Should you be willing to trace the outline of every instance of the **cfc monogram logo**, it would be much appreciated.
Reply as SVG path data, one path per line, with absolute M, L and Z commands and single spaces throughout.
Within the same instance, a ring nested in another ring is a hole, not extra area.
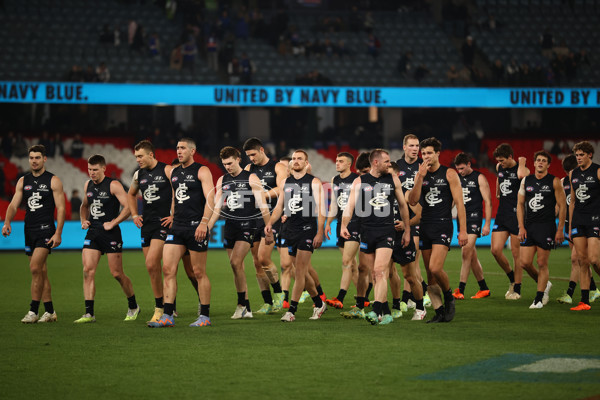
M 345 192 L 340 192 L 340 193 L 337 199 L 337 204 L 339 209 L 343 211 L 346 209 L 348 201 L 348 194 Z
M 443 199 L 439 199 L 440 190 L 438 188 L 434 187 L 426 194 L 425 199 L 425 200 L 430 207 L 434 207 L 437 204 L 441 203 Z
M 591 198 L 590 197 L 587 193 L 588 189 L 588 188 L 586 184 L 581 184 L 577 189 L 575 193 L 577 199 L 582 203 Z
M 541 203 L 542 199 L 542 195 L 540 193 L 536 193 L 532 199 L 528 203 L 530 208 L 533 212 L 537 212 L 545 207 Z
M 90 208 L 90 214 L 92 215 L 93 219 L 98 219 L 106 214 L 103 211 L 103 205 L 100 200 L 96 199 L 97 200 L 93 200 L 93 201 Z
M 145 199 L 148 204 L 150 204 L 154 201 L 160 200 L 160 196 L 155 195 L 159 190 L 155 183 L 153 184 L 148 186 L 148 187 L 144 192 L 144 201 Z
M 33 192 L 31 196 L 28 200 L 28 206 L 31 212 L 35 212 L 37 208 L 38 209 L 44 207 L 38 202 L 42 199 L 41 195 L 37 192 Z
M 188 187 L 185 183 L 181 183 L 183 184 L 180 184 L 175 193 L 175 196 L 178 201 L 179 204 L 183 204 L 182 203 L 190 198 L 187 194 Z
M 504 196 L 506 196 L 512 193 L 512 190 L 510 190 L 510 186 L 511 184 L 509 180 L 504 180 L 499 186 L 501 193 Z
M 380 192 L 368 202 L 372 206 L 373 206 L 374 210 L 379 210 L 387 206 L 390 203 L 388 203 L 386 194 L 382 192 Z
M 226 203 L 229 210 L 233 210 L 244 207 L 243 206 L 243 205 L 239 200 L 241 199 L 241 195 L 236 192 L 232 192 L 227 198 Z
M 300 194 L 294 194 L 292 198 L 288 201 L 288 209 L 290 210 L 291 214 L 295 214 L 298 212 L 303 210 L 302 202 L 302 198 Z
M 471 199 L 469 196 L 470 194 L 470 190 L 468 188 L 464 188 L 462 189 L 463 195 L 463 202 L 465 203 L 467 203 L 472 200 Z

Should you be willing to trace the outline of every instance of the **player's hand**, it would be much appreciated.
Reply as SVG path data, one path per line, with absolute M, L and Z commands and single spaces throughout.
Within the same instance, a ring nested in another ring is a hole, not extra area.
M 519 165 L 524 165 L 526 162 L 526 157 L 518 157 L 518 161 Z
M 489 235 L 490 231 L 490 226 L 487 224 L 485 224 L 482 229 L 482 236 L 485 236 Z
M 520 243 L 524 243 L 527 238 L 527 232 L 525 228 L 519 228 L 518 238 L 519 238 Z
M 313 240 L 313 245 L 314 249 L 320 248 L 323 242 L 323 233 L 317 233 Z
M 343 238 L 348 239 L 350 239 L 350 234 L 346 226 L 342 225 L 341 229 L 340 230 L 340 234 Z
M 465 246 L 468 242 L 468 235 L 465 233 L 467 232 L 459 232 L 458 237 L 459 246 L 461 247 Z
M 207 224 L 203 223 L 200 223 L 195 231 L 195 239 L 198 243 L 199 242 L 203 241 L 206 237 L 207 236 L 208 228 Z
M 89 220 L 85 220 L 83 222 L 82 220 L 81 226 L 83 230 L 84 228 L 84 230 L 89 228 L 91 224 Z
M 281 220 L 281 222 L 282 224 L 286 222 L 287 218 L 287 217 L 286 215 L 282 215 Z
M 108 221 L 110 222 L 105 222 L 103 225 L 103 227 L 105 231 L 109 231 L 113 229 L 115 226 L 114 222 L 112 221 Z
M 402 236 L 401 242 L 401 246 L 404 248 L 408 246 L 412 240 L 412 238 L 409 230 L 405 231 L 404 230 L 404 234 Z
M 143 224 L 143 217 L 140 215 L 139 215 L 133 218 L 134 225 L 135 224 L 138 228 L 142 228 Z
M 272 230 L 272 226 L 271 224 L 267 224 L 266 226 L 265 224 L 264 232 L 266 236 L 271 235 L 271 236 L 273 235 Z
M 328 241 L 329 240 L 329 236 L 331 232 L 331 228 L 329 224 L 328 223 L 325 227 L 324 232 L 325 237 Z
M 51 244 L 51 248 L 55 248 L 59 246 L 61 243 L 62 242 L 61 237 L 62 236 L 57 233 L 56 233 L 49 239 L 48 244 Z
M 426 176 L 429 166 L 429 162 L 423 161 L 420 165 L 418 170 L 418 174 L 422 177 L 424 178 Z
M 6 237 L 8 237 L 11 233 L 11 226 L 6 224 L 5 224 L 2 229 L 2 235 Z
M 403 231 L 404 229 L 404 225 L 402 221 L 400 221 L 396 220 L 395 223 L 394 227 L 396 231 Z
M 266 245 L 270 245 L 274 243 L 274 235 L 272 229 L 271 232 L 269 234 L 265 233 L 265 243 Z
M 555 246 L 558 246 L 562 244 L 565 239 L 564 233 L 563 230 L 557 230 L 554 242 Z
M 171 228 L 173 223 L 173 216 L 169 216 L 167 217 L 161 218 L 161 226 L 169 228 Z M 141 220 L 141 217 L 140 218 Z

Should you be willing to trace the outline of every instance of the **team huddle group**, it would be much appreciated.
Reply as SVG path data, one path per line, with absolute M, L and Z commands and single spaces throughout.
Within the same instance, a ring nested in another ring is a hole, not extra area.
M 509 300 L 520 299 L 523 269 L 537 282 L 537 293 L 529 308 L 538 310 L 548 303 L 551 286 L 547 265 L 550 251 L 567 238 L 572 252 L 569 288 L 557 301 L 570 304 L 578 281 L 581 289 L 581 302 L 570 310 L 590 310 L 590 305 L 600 294 L 592 277 L 591 266 L 600 274 L 600 166 L 592 162 L 594 150 L 590 142 L 578 142 L 562 163 L 567 176 L 562 179 L 547 173 L 553 157 L 542 149 L 533 155 L 534 173 L 527 168 L 524 156 L 515 160 L 511 145 L 501 144 L 493 151 L 497 162 L 496 195 L 500 202 L 493 227 L 490 187 L 485 176 L 472 169 L 469 155 L 460 152 L 454 159 L 455 169 L 439 164 L 441 144 L 435 137 L 420 141 L 411 133 L 403 139 L 404 157 L 393 163 L 387 150 L 377 149 L 354 158 L 349 152 L 336 155 L 336 175 L 331 181 L 331 201 L 327 208 L 323 183 L 312 175 L 307 153 L 301 149 L 277 162 L 268 158 L 259 138 L 248 139 L 242 148 L 251 162 L 243 169 L 240 150 L 225 146 L 219 153 L 226 172 L 214 185 L 210 169 L 194 161 L 196 146 L 192 139 L 181 139 L 177 145 L 177 159 L 170 165 L 157 161 L 152 143 L 144 139 L 133 148 L 138 167 L 127 193 L 119 181 L 105 176 L 106 162 L 102 155 L 90 156 L 81 212 L 81 227 L 87 230 L 82 252 L 85 313 L 74 323 L 94 323 L 95 272 L 101 256 L 106 253 L 110 272 L 119 283 L 129 302 L 125 321 L 136 321 L 140 312 L 131 281 L 124 272 L 122 262 L 122 237 L 119 224 L 130 217 L 141 230 L 141 244 L 155 299 L 155 310 L 148 327 L 171 327 L 175 325 L 178 264 L 180 260 L 199 298 L 198 317 L 190 327 L 210 326 L 211 284 L 206 271 L 209 234 L 219 218 L 225 219 L 223 240 L 232 268 L 238 301 L 232 319 L 253 318 L 244 269 L 244 258 L 251 251 L 264 304 L 255 314 L 270 314 L 281 310 L 283 322 L 293 322 L 299 305 L 310 297 L 314 303 L 311 320 L 320 319 L 328 306 L 342 309 L 351 282 L 356 286 L 356 304 L 342 314 L 345 318 L 361 318 L 374 325 L 387 325 L 414 307 L 413 320 L 424 320 L 430 305 L 436 313 L 427 323 L 448 323 L 455 317 L 455 300 L 464 299 L 467 277 L 472 270 L 479 286 L 475 300 L 491 296 L 474 246 L 478 237 L 491 234 L 491 252 L 511 283 L 504 297 Z M 3 236 L 11 235 L 11 222 L 22 202 L 25 207 L 25 251 L 29 258 L 32 276 L 30 309 L 22 323 L 56 322 L 57 316 L 53 306 L 46 261 L 51 249 L 60 245 L 65 216 L 65 202 L 61 180 L 45 169 L 45 147 L 38 145 L 29 148 L 30 173 L 19 179 L 2 228 Z M 333 220 L 337 220 L 336 238 L 342 257 L 342 274 L 338 296 L 328 299 L 323 292 L 318 274 L 311 264 L 311 255 L 331 234 Z M 455 206 L 462 261 L 459 287 L 452 291 L 444 266 L 454 232 L 453 211 Z M 513 258 L 514 270 L 502 251 L 508 238 Z M 270 256 L 276 245 L 280 256 L 281 276 Z M 427 281 L 421 275 L 418 261 L 422 253 Z M 392 289 L 392 307 L 388 304 L 388 289 Z M 45 313 L 39 318 L 40 302 L 44 303 Z M 142 199 L 143 209 L 138 211 L 138 194 Z M 403 284 L 395 264 L 401 265 Z M 532 263 L 537 253 L 537 268 Z

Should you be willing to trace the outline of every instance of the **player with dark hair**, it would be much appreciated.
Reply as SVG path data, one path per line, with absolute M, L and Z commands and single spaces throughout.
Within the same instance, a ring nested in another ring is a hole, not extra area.
M 209 234 L 208 224 L 214 208 L 213 186 L 212 175 L 209 168 L 193 161 L 196 150 L 196 145 L 193 139 L 183 137 L 177 144 L 177 155 L 181 164 L 172 171 L 170 180 L 174 193 L 174 215 L 172 227 L 168 233 L 163 250 L 164 298 L 164 312 L 158 321 L 148 323 L 148 327 L 174 327 L 174 302 L 177 290 L 177 275 L 178 263 L 189 249 L 192 267 L 198 282 L 198 289 L 201 310 L 197 320 L 189 327 L 204 327 L 211 326 L 210 313 L 210 302 L 211 288 L 210 281 L 206 273 L 206 266 Z
M 420 229 L 420 244 L 429 284 L 428 289 L 432 303 L 436 313 L 435 317 L 429 321 L 435 323 L 452 321 L 455 313 L 455 302 L 447 275 L 443 268 L 453 233 L 452 204 L 456 206 L 459 225 L 458 243 L 461 247 L 467 244 L 468 240 L 466 228 L 466 216 L 462 193 L 462 188 L 456 171 L 440 164 L 439 157 L 441 150 L 441 142 L 434 137 L 423 140 L 420 144 L 420 149 L 423 162 L 416 177 L 414 188 L 408 194 L 409 204 L 416 205 L 418 201 L 422 207 Z M 442 293 L 444 301 L 442 304 Z
M 123 242 L 119 224 L 129 218 L 130 212 L 127 201 L 127 195 L 121 183 L 117 180 L 105 176 L 106 166 L 105 158 L 100 155 L 93 155 L 88 160 L 88 172 L 90 179 L 85 183 L 84 190 L 86 194 L 83 199 L 80 215 L 82 229 L 88 229 L 85 239 L 82 252 L 85 307 L 85 314 L 74 322 L 79 324 L 95 322 L 94 305 L 95 289 L 95 274 L 101 256 L 106 253 L 111 274 L 119 283 L 128 300 L 128 310 L 124 321 L 132 321 L 136 320 L 140 310 L 136 300 L 131 280 L 123 271 L 122 256 L 122 248 Z M 120 213 L 118 207 L 122 207 Z
M 247 319 L 253 317 L 247 292 L 247 286 L 244 268 L 244 259 L 254 242 L 254 236 L 260 233 L 256 231 L 257 216 L 261 214 L 264 224 L 268 222 L 270 216 L 262 195 L 263 188 L 260 181 L 256 175 L 245 170 L 240 166 L 241 156 L 240 152 L 235 148 L 228 146 L 220 150 L 220 158 L 227 173 L 219 178 L 216 186 L 215 201 L 215 208 L 208 225 L 210 231 L 221 214 L 225 218 L 224 233 L 224 243 L 234 275 L 234 281 L 237 293 L 237 306 L 231 319 Z
M 517 214 L 521 245 L 520 254 L 522 267 L 537 281 L 537 294 L 529 309 L 541 309 L 549 301 L 549 294 L 552 284 L 549 280 L 548 261 L 550 250 L 561 244 L 564 239 L 564 223 L 566 215 L 566 197 L 559 178 L 547 173 L 552 159 L 550 154 L 543 150 L 534 153 L 534 175 L 530 175 L 522 179 L 518 197 Z M 555 221 L 555 210 L 557 206 L 559 211 L 558 215 L 559 221 L 558 230 Z M 536 252 L 539 271 L 535 271 L 533 260 Z
M 408 208 L 402 192 L 402 188 L 397 176 L 389 173 L 390 163 L 389 153 L 382 149 L 376 149 L 371 152 L 369 159 L 371 166 L 370 172 L 355 179 L 353 183 L 347 207 L 343 215 L 341 233 L 346 240 L 351 236 L 348 227 L 354 212 L 360 221 L 361 237 L 360 251 L 361 264 L 365 265 L 372 273 L 374 284 L 375 299 L 372 311 L 365 315 L 365 319 L 373 325 L 390 324 L 393 320 L 387 299 L 389 269 L 396 235 L 394 219 L 393 204 L 394 197 L 398 202 L 402 221 L 404 225 L 404 232 L 401 238 L 401 247 L 407 247 L 411 241 Z
M 25 240 L 25 252 L 29 259 L 29 265 L 32 276 L 31 285 L 31 297 L 30 310 L 20 322 L 27 323 L 44 323 L 57 321 L 57 316 L 52 302 L 51 287 L 48 277 L 47 264 L 47 258 L 52 249 L 60 245 L 65 218 L 65 202 L 62 182 L 58 177 L 46 170 L 45 164 L 47 159 L 44 145 L 33 145 L 28 152 L 31 171 L 19 179 L 16 186 L 14 195 L 7 209 L 2 232 L 6 238 L 12 233 L 11 222 L 15 216 L 22 201 L 26 204 L 25 224 L 24 228 Z M 44 302 L 45 312 L 40 319 L 38 315 L 40 302 Z M 57 222 L 55 227 L 54 215 L 55 209 L 57 214 Z
M 571 203 L 569 209 L 570 236 L 576 250 L 579 263 L 581 295 L 581 302 L 570 310 L 577 311 L 590 310 L 590 296 L 591 274 L 589 266 L 593 266 L 597 273 L 600 273 L 600 165 L 593 162 L 594 149 L 590 142 L 585 141 L 575 144 L 573 150 L 578 166 L 569 175 L 571 186 L 571 193 L 575 195 L 571 197 Z
M 331 184 L 332 190 L 332 194 L 328 216 L 325 228 L 325 235 L 328 240 L 331 233 L 331 224 L 335 218 L 337 222 L 336 236 L 337 238 L 337 246 L 340 250 L 342 254 L 342 275 L 340 283 L 340 289 L 337 296 L 331 299 L 326 300 L 327 304 L 335 308 L 342 309 L 344 300 L 351 281 L 356 285 L 358 274 L 358 268 L 356 258 L 360 242 L 358 221 L 354 215 L 349 224 L 350 239 L 346 239 L 340 235 L 342 215 L 347 205 L 351 187 L 358 174 L 352 172 L 351 169 L 355 158 L 349 153 L 343 152 L 337 155 L 336 160 L 336 170 L 339 174 L 332 178 Z
M 286 239 L 289 253 L 295 266 L 295 278 L 289 311 L 285 313 L 281 319 L 284 322 L 293 322 L 302 292 L 306 288 L 314 302 L 315 306 L 311 320 L 320 319 L 326 309 L 326 305 L 317 290 L 315 283 L 308 270 L 313 251 L 321 246 L 323 239 L 323 232 L 326 215 L 321 180 L 306 172 L 308 165 L 308 154 L 302 150 L 296 150 L 292 156 L 290 177 L 286 178 L 279 190 L 279 197 L 270 219 L 265 228 L 265 241 L 269 244 L 274 241 L 273 224 L 279 220 L 284 212 L 287 217 L 286 224 Z
M 258 284 L 265 304 L 255 313 L 260 314 L 268 314 L 282 310 L 284 295 L 276 266 L 272 261 L 271 256 L 275 243 L 266 244 L 264 236 L 264 227 L 262 219 L 258 218 L 256 228 L 258 233 L 254 238 L 255 245 L 251 248 Z M 283 163 L 272 160 L 267 157 L 262 142 L 254 137 L 247 140 L 243 146 L 243 150 L 252 163 L 246 165 L 245 170 L 256 175 L 262 184 L 264 198 L 271 211 L 277 202 L 278 189 L 289 174 Z M 278 223 L 272 228 L 276 239 L 282 224 Z M 271 294 L 269 284 L 273 289 L 275 299 Z
M 521 180 L 531 173 L 526 166 L 526 157 L 519 157 L 518 162 L 514 160 L 514 153 L 512 147 L 506 143 L 502 143 L 495 149 L 493 154 L 497 162 L 496 169 L 497 173 L 496 188 L 496 196 L 499 200 L 494 226 L 492 227 L 491 246 L 491 251 L 497 262 L 506 274 L 510 282 L 509 290 L 505 293 L 505 298 L 509 300 L 519 300 L 523 271 L 520 264 L 520 244 L 518 236 L 518 225 L 516 212 L 518 192 Z M 514 271 L 503 252 L 506 241 L 510 236 L 510 247 L 513 259 Z
M 487 180 L 484 175 L 472 169 L 470 156 L 464 153 L 460 153 L 455 156 L 454 163 L 460 179 L 465 207 L 468 243 L 461 248 L 462 260 L 459 286 L 452 295 L 457 299 L 464 299 L 464 293 L 469 272 L 473 272 L 479 286 L 479 291 L 470 298 L 478 299 L 490 296 L 490 291 L 485 281 L 482 266 L 477 256 L 476 241 L 478 237 L 489 235 L 491 223 L 492 209 L 490 188 Z M 485 223 L 482 228 L 484 206 L 485 206 Z

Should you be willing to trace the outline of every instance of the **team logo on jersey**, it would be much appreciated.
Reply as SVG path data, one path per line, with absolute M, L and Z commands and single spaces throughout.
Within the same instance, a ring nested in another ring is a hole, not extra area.
M 175 176 L 171 178 L 172 182 L 177 182 L 178 181 L 178 177 Z
M 96 199 L 97 200 L 93 200 L 93 201 L 90 208 L 90 214 L 92 215 L 93 219 L 98 219 L 103 216 L 105 216 L 105 214 L 103 211 L 103 205 L 100 200 Z
M 429 185 L 429 181 L 424 180 L 422 185 L 424 186 L 428 186 Z
M 372 191 L 373 189 L 373 187 L 369 185 L 365 185 L 363 189 L 365 192 Z
M 530 200 L 528 204 L 530 209 L 534 212 L 538 212 L 540 210 L 544 208 L 544 206 L 542 203 L 543 197 L 540 193 L 536 193 L 532 199 Z
M 573 178 L 572 181 L 572 183 L 578 183 L 579 182 L 578 178 Z
M 92 197 L 93 195 L 93 193 L 91 192 L 87 192 L 87 197 Z
M 527 186 L 529 187 L 526 187 L 526 191 L 529 192 L 531 192 L 535 189 L 531 186 Z
M 348 202 L 349 195 L 345 192 L 341 192 L 337 198 L 337 204 L 339 209 L 343 211 L 346 209 Z
M 111 246 L 116 246 L 117 244 L 117 242 L 115 241 L 113 241 L 111 242 L 110 243 Z
M 159 188 L 154 184 L 153 184 L 148 186 L 148 187 L 144 192 L 143 196 L 145 201 L 149 204 L 150 204 L 154 201 L 160 200 L 160 196 L 155 195 L 159 190 Z
M 230 186 L 228 185 L 226 185 L 222 187 L 222 190 L 229 190 L 230 188 Z
M 499 186 L 501 194 L 504 196 L 506 196 L 512 193 L 513 192 L 510 188 L 511 184 L 509 180 L 503 180 L 505 181 L 501 182 Z
M 293 188 L 291 187 L 289 187 L 285 189 L 286 190 L 284 191 L 288 193 L 293 191 Z
M 295 214 L 298 212 L 303 210 L 301 194 L 294 194 L 292 198 L 288 201 L 288 209 L 290 210 L 291 214 Z
M 243 207 L 243 202 L 239 202 L 242 196 L 238 193 L 236 192 L 232 192 L 228 197 L 227 195 L 226 203 L 227 207 L 232 211 Z
M 504 176 L 503 172 L 499 172 L 498 175 L 500 178 L 504 177 Z
M 182 203 L 190 198 L 191 197 L 187 195 L 188 186 L 184 183 L 183 183 L 178 186 L 178 187 L 175 192 L 175 197 L 178 201 L 179 204 L 183 204 Z
M 582 203 L 586 201 L 592 197 L 587 194 L 588 188 L 586 184 L 581 184 L 577 189 L 575 192 L 576 198 Z
M 31 196 L 29 197 L 28 202 L 29 211 L 34 212 L 38 209 L 43 207 L 43 205 L 39 204 L 39 202 L 42 198 L 40 194 L 37 192 L 33 192 Z
M 438 197 L 439 196 L 441 192 L 438 188 L 434 187 L 425 195 L 425 200 L 427 204 L 431 207 L 433 207 L 437 204 L 441 203 L 442 201 L 443 200 Z
M 472 200 L 469 196 L 470 194 L 470 190 L 467 188 L 462 188 L 463 198 L 463 202 L 466 203 L 470 202 Z
M 375 209 L 373 210 L 378 210 L 385 207 L 389 205 L 386 194 L 382 192 L 378 192 L 369 202 L 369 204 Z

